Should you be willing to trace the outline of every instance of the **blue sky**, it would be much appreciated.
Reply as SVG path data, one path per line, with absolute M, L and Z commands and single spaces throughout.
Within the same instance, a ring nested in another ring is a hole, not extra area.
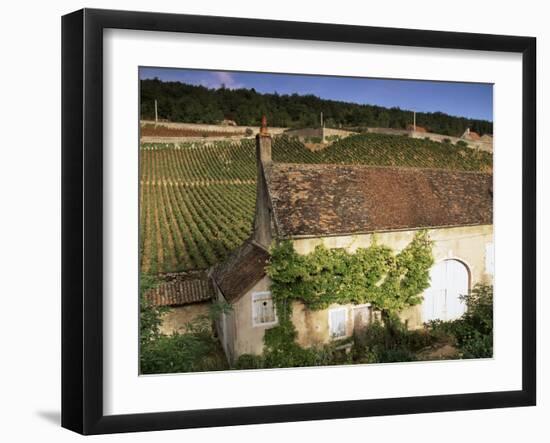
M 403 80 L 303 75 L 216 71 L 141 67 L 140 72 L 140 79 L 158 78 L 165 81 L 178 81 L 195 85 L 201 85 L 211 88 L 219 88 L 223 83 L 228 89 L 253 88 L 260 93 L 299 94 L 312 94 L 322 98 L 364 104 L 368 104 L 412 110 L 419 112 L 434 112 L 439 111 L 451 115 L 493 121 L 493 89 L 491 84 Z

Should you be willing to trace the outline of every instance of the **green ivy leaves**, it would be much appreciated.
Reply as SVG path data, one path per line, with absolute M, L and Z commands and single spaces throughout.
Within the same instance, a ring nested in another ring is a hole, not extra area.
M 387 246 L 379 245 L 375 240 L 369 248 L 360 248 L 354 254 L 341 249 L 328 249 L 323 246 L 317 246 L 314 251 L 306 255 L 301 255 L 296 252 L 291 241 L 284 241 L 272 247 L 270 261 L 267 272 L 272 281 L 272 292 L 277 304 L 284 301 L 300 300 L 309 308 L 315 310 L 324 309 L 333 304 L 353 304 L 370 303 L 376 308 L 391 314 L 395 314 L 405 308 L 420 303 L 422 299 L 421 294 L 429 285 L 429 270 L 433 264 L 432 243 L 426 231 L 419 231 L 408 246 L 396 254 Z
M 388 320 L 395 317 L 397 313 L 406 307 L 416 305 L 422 301 L 422 293 L 429 285 L 429 271 L 434 261 L 432 253 L 432 243 L 426 231 L 418 231 L 409 245 L 396 254 L 387 246 L 379 245 L 375 236 L 370 247 L 358 249 L 354 254 L 341 249 L 328 249 L 323 246 L 317 246 L 311 254 L 301 255 L 296 252 L 291 241 L 280 242 L 271 248 L 271 259 L 266 271 L 272 281 L 271 290 L 276 306 L 279 321 L 279 325 L 265 331 L 263 362 L 270 367 L 285 367 L 314 365 L 324 355 L 322 350 L 303 349 L 295 341 L 297 332 L 292 320 L 292 301 L 300 300 L 310 309 L 317 310 L 326 308 L 333 304 L 354 304 L 371 303 L 375 308 L 380 309 Z

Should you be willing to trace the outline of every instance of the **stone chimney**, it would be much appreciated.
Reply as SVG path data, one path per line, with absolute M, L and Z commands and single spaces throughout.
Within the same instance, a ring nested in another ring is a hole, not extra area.
M 258 165 L 258 169 L 260 167 L 262 162 L 267 163 L 271 162 L 271 148 L 272 140 L 267 128 L 267 120 L 264 114 L 262 118 L 260 130 L 256 137 L 256 156 Z
M 256 199 L 256 208 L 254 224 L 254 241 L 268 249 L 272 241 L 271 224 L 271 210 L 266 181 L 266 169 L 272 162 L 271 150 L 272 144 L 272 139 L 267 128 L 267 121 L 265 116 L 263 116 L 260 130 L 256 137 L 257 188 Z

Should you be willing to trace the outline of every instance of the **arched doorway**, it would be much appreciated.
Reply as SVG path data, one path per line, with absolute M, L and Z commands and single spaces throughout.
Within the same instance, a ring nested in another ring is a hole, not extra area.
M 438 319 L 446 321 L 459 318 L 466 310 L 466 304 L 458 297 L 468 293 L 469 287 L 469 273 L 468 269 L 464 263 L 458 260 L 452 259 L 448 259 L 436 264 L 430 271 L 431 281 L 431 287 L 426 290 L 424 294 L 424 299 L 422 307 L 423 313 L 423 321 L 426 322 Z

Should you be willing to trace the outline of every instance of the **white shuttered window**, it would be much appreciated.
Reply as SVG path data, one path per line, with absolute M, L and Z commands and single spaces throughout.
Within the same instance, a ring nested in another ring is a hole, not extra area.
M 329 310 L 329 325 L 330 337 L 334 339 L 341 338 L 346 336 L 347 308 L 335 308 Z
M 257 292 L 252 294 L 252 303 L 253 325 L 256 326 L 263 326 L 277 323 L 277 318 L 271 293 L 266 291 L 267 292 Z

